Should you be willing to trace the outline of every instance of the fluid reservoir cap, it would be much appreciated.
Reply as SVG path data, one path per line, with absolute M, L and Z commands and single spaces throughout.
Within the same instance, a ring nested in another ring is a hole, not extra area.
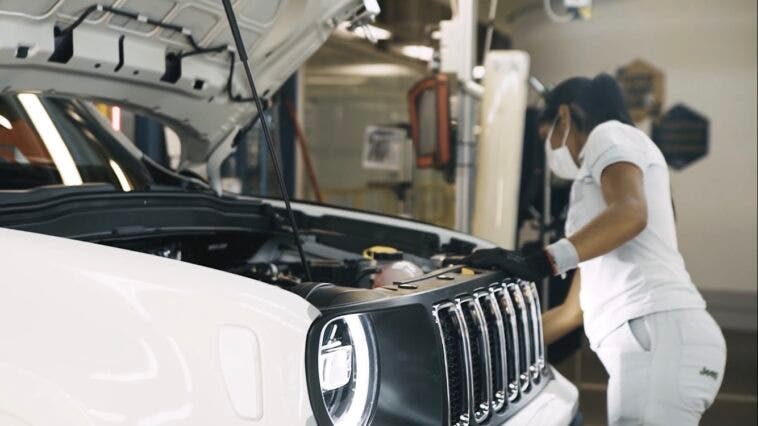
M 391 253 L 387 252 L 377 252 L 373 254 L 373 259 L 377 261 L 396 261 L 404 259 L 404 252 L 395 252 Z
M 395 253 L 399 251 L 393 247 L 383 246 L 373 246 L 364 250 L 362 254 L 364 258 L 370 259 L 374 259 L 375 254 L 380 253 Z

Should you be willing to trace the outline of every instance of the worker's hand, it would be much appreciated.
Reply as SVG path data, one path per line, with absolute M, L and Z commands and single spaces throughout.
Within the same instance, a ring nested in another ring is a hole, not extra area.
M 515 277 L 531 281 L 537 281 L 546 277 L 553 275 L 553 271 L 550 260 L 545 252 L 540 250 L 528 255 L 523 254 L 521 251 L 515 251 L 499 248 L 479 249 L 463 259 L 462 263 L 472 267 L 486 269 L 497 269 L 505 272 Z

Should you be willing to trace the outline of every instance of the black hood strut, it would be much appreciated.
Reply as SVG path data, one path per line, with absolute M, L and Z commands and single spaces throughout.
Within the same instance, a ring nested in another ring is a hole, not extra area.
M 307 281 L 313 281 L 308 263 L 304 253 L 298 229 L 290 203 L 289 196 L 285 184 L 278 157 L 274 148 L 270 131 L 268 127 L 267 120 L 261 118 L 259 121 L 263 130 L 264 136 L 277 178 L 279 187 L 288 215 L 293 234 L 306 277 Z M 246 75 L 255 103 L 258 112 L 258 116 L 262 118 L 263 114 L 263 107 L 256 88 L 248 60 L 247 51 L 240 33 L 235 13 L 230 0 L 222 0 L 226 14 L 228 23 L 232 33 L 236 47 L 238 56 L 244 68 Z

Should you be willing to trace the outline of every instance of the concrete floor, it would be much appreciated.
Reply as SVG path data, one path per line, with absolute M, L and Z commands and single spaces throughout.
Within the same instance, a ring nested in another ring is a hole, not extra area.
M 757 337 L 755 332 L 742 332 L 725 330 L 724 333 L 727 344 L 728 356 L 724 380 L 720 392 L 711 408 L 706 412 L 701 423 L 702 426 L 737 426 L 744 425 L 755 426 L 758 422 L 758 399 L 756 358 L 757 348 Z M 607 375 L 602 365 L 594 353 L 588 348 L 588 343 L 585 338 L 583 348 L 574 355 L 557 365 L 556 368 L 571 381 L 580 387 L 580 406 L 584 419 L 584 426 L 606 425 L 606 389 Z

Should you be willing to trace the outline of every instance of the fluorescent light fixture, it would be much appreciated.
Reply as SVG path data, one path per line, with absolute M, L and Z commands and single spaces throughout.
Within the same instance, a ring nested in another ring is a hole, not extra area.
M 58 131 L 37 95 L 29 93 L 24 93 L 17 96 L 30 118 L 35 128 L 39 134 L 61 176 L 63 184 L 68 186 L 73 185 L 81 185 L 83 182 L 72 156 Z
M 318 74 L 324 76 L 362 77 L 401 77 L 406 76 L 413 77 L 418 75 L 418 72 L 411 68 L 403 65 L 388 63 L 366 63 L 362 64 L 357 64 L 341 65 L 321 67 L 318 70 Z
M 9 130 L 12 130 L 12 125 L 10 121 L 5 117 L 2 115 L 0 115 L 0 126 L 1 126 Z
M 392 33 L 389 31 L 379 27 L 369 24 L 357 27 L 353 32 L 360 37 L 366 39 L 371 39 L 370 35 L 376 40 L 388 40 L 392 38 Z
M 111 109 L 111 125 L 114 131 L 120 131 L 121 129 L 121 111 L 120 107 L 114 105 Z
M 368 77 L 364 76 L 346 76 L 340 74 L 336 75 L 309 75 L 305 78 L 308 85 L 321 86 L 356 86 L 366 84 Z
M 392 32 L 374 25 L 368 24 L 354 28 L 353 30 L 350 30 L 350 22 L 344 22 L 338 25 L 337 30 L 340 33 L 344 35 L 350 35 L 369 40 L 373 37 L 374 40 L 388 40 L 392 38 Z
M 423 45 L 405 45 L 400 48 L 400 52 L 404 55 L 412 58 L 428 62 L 432 60 L 434 55 L 434 50 L 432 47 Z
M 485 75 L 485 67 L 480 65 L 479 66 L 475 66 L 472 71 L 472 75 L 474 79 L 482 79 Z
M 132 188 L 126 176 L 120 166 L 116 162 L 112 160 L 109 160 L 109 164 L 117 178 L 124 192 L 128 192 L 132 190 Z

